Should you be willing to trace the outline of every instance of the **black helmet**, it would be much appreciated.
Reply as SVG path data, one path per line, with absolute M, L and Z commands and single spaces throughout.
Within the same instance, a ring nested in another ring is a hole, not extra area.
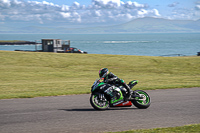
M 109 72 L 110 71 L 106 68 L 103 68 L 99 70 L 99 77 L 101 78 L 105 78 Z

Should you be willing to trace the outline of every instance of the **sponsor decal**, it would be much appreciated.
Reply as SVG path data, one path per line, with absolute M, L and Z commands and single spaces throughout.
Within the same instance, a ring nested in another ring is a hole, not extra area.
M 117 105 L 123 102 L 123 100 L 122 100 L 120 101 L 119 101 L 113 104 L 113 106 Z
M 107 85 L 104 85 L 99 88 L 102 89 Z
M 122 103 L 122 105 L 125 105 L 129 103 L 129 101 Z

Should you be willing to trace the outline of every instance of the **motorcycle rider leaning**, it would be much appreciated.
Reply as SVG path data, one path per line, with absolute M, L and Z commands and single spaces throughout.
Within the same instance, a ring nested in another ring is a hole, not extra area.
M 108 72 L 110 71 L 106 68 L 103 68 L 99 70 L 99 76 L 100 78 L 104 78 L 104 82 L 110 84 L 114 84 L 118 83 L 124 87 L 125 87 L 128 93 L 127 94 L 125 98 L 123 99 L 126 101 L 128 101 L 130 97 L 130 87 L 123 81 L 125 80 L 120 79 L 115 75 L 111 72 Z

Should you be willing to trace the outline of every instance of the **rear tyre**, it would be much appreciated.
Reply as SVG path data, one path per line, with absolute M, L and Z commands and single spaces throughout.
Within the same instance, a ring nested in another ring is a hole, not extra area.
M 90 98 L 90 103 L 94 109 L 99 110 L 104 110 L 108 109 L 109 105 L 109 103 L 105 98 L 104 96 L 100 98 L 100 96 L 98 95 L 94 95 L 92 94 Z
M 150 97 L 145 91 L 139 90 L 138 90 L 133 91 L 137 94 L 135 95 L 139 94 L 140 96 L 140 97 L 136 97 L 133 101 L 132 99 L 132 103 L 138 108 L 141 109 L 145 109 L 149 107 L 151 103 L 150 98 Z M 141 96 L 143 98 L 140 98 Z

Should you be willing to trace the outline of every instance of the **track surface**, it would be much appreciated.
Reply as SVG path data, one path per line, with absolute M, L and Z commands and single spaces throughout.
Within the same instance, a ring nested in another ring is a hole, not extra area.
M 87 94 L 83 95 L 60 96 L 54 97 L 44 97 L 25 99 L 18 99 L 0 100 L 0 133 L 35 133 L 39 132 L 43 133 L 47 133 L 80 132 L 95 132 L 118 131 L 147 128 L 168 127 L 180 126 L 189 124 L 200 123 L 200 88 L 189 88 L 187 89 L 177 89 L 157 90 L 147 91 L 150 95 L 152 103 L 148 109 L 138 109 L 134 106 L 126 108 L 111 108 L 105 111 L 96 111 L 90 106 L 89 99 L 90 95 Z

